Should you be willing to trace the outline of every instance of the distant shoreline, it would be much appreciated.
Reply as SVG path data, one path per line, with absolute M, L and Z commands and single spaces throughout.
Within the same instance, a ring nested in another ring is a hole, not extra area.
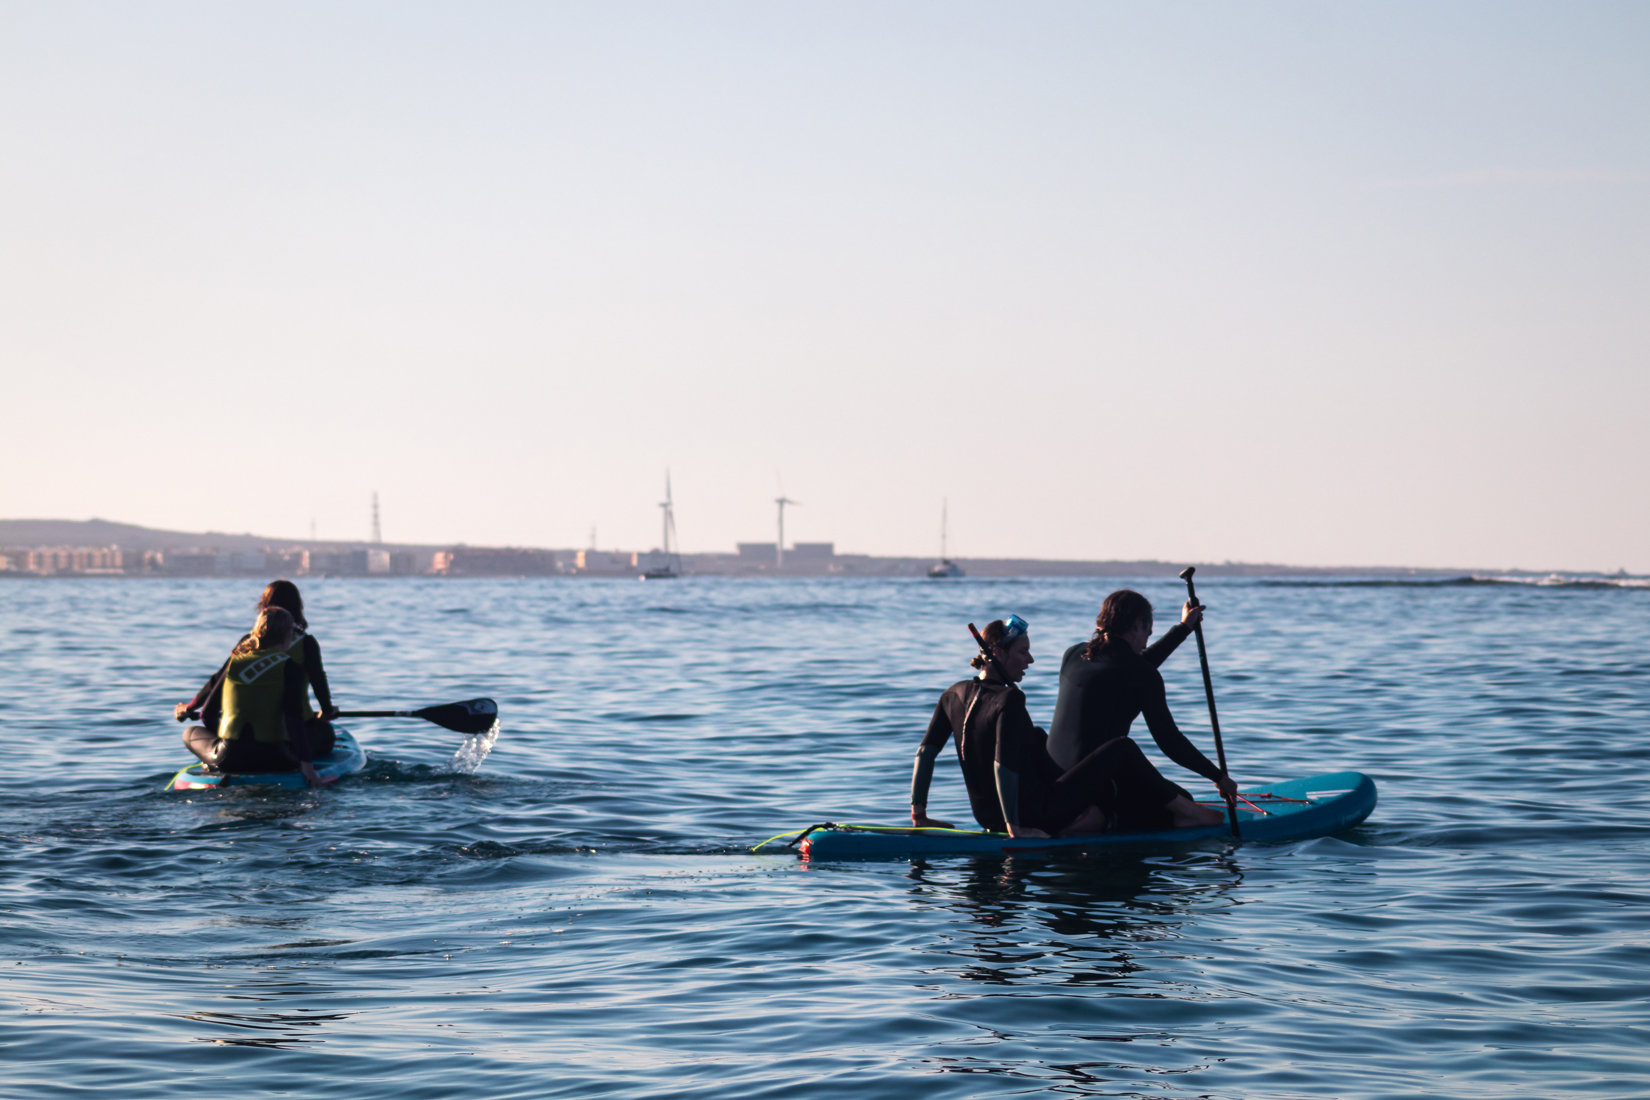
M 1382 573 L 1349 571 L 1330 573 L 1209 573 L 1211 579 L 1235 579 L 1323 587 L 1401 587 L 1448 588 L 1458 586 L 1496 586 L 1571 589 L 1575 588 L 1650 589 L 1650 577 L 1595 573 L 1541 573 L 1508 571 L 1472 574 L 1457 571 Z M 444 575 L 440 574 L 294 574 L 289 575 L 305 581 L 342 580 L 375 582 L 416 580 L 458 583 L 486 581 L 543 580 L 570 583 L 632 583 L 641 578 L 615 575 L 537 574 Z M 39 573 L 0 570 L 0 581 L 49 583 L 76 580 L 119 582 L 176 581 L 263 583 L 277 574 L 172 575 L 161 573 L 123 573 L 118 571 Z M 697 580 L 768 581 L 847 580 L 925 581 L 921 574 L 745 574 L 687 573 L 676 579 L 690 583 Z M 1169 579 L 1173 574 L 1120 573 L 975 575 L 974 581 L 1112 579 L 1120 582 Z M 969 584 L 970 578 L 947 578 L 947 584 Z
M 288 540 L 245 534 L 175 532 L 101 520 L 0 520 L 0 577 L 45 579 L 56 577 L 139 579 L 144 577 L 369 576 L 440 576 L 452 579 L 552 576 L 574 579 L 635 579 L 648 552 L 475 547 L 458 544 L 378 544 L 362 541 Z M 952 559 L 971 578 L 1170 578 L 1191 563 L 1201 576 L 1295 579 L 1344 579 L 1444 581 L 1565 579 L 1628 582 L 1642 579 L 1621 572 L 1386 566 L 1313 566 L 1243 562 L 1193 563 L 1152 560 L 1094 560 L 960 557 Z M 783 568 L 733 553 L 679 554 L 682 575 L 755 578 L 924 577 L 934 558 L 845 554 L 796 559 L 788 548 Z

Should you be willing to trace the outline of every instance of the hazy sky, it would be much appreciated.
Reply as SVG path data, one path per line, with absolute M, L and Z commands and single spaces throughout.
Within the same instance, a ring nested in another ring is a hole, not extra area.
M 436 4 L 77 4 L 0 4 L 0 517 L 108 518 L 171 527 L 361 539 L 379 490 L 387 540 L 566 546 L 654 546 L 665 468 L 671 469 L 685 550 L 771 538 L 781 476 L 792 537 L 865 553 L 934 554 L 945 496 L 955 555 L 1650 570 L 1650 5 L 1566 3 Z

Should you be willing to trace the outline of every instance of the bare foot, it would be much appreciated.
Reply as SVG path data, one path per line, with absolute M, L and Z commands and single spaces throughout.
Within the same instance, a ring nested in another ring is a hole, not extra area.
M 1189 828 L 1222 824 L 1225 820 L 1225 815 L 1222 811 L 1195 803 L 1183 795 L 1178 795 L 1165 806 L 1171 815 L 1173 828 Z
M 1108 823 L 1105 814 L 1096 806 L 1091 806 L 1086 809 L 1064 829 L 1060 832 L 1061 836 L 1102 833 L 1106 831 Z
M 1050 836 L 1045 831 L 1032 827 L 1021 825 L 1010 825 L 1006 827 L 1011 838 L 1033 838 L 1046 839 Z

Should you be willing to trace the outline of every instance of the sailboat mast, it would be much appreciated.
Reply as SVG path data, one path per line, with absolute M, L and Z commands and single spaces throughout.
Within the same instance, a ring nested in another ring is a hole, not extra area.
M 662 537 L 661 544 L 662 552 L 668 556 L 671 552 L 670 537 L 672 522 L 672 502 L 670 478 L 667 470 L 666 501 L 661 504 L 662 514 Z
M 946 498 L 942 498 L 942 521 L 941 544 L 941 562 L 948 561 L 947 550 L 948 502 Z

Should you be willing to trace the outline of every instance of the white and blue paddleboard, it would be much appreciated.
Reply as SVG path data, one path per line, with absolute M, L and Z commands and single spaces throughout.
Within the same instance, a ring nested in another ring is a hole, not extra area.
M 260 785 L 302 789 L 306 784 L 301 772 L 291 772 L 223 775 L 207 771 L 205 764 L 197 763 L 184 768 L 174 775 L 164 790 L 199 790 L 223 787 Z M 348 731 L 334 725 L 335 743 L 331 752 L 315 758 L 312 763 L 321 779 L 339 778 L 359 772 L 366 766 L 365 751 Z
M 956 829 L 922 829 L 905 826 L 884 826 L 829 823 L 801 831 L 789 844 L 807 861 L 978 854 L 1041 853 L 1142 845 L 1158 845 L 1231 837 L 1230 828 L 1224 822 L 1218 825 L 1153 832 L 1106 833 L 1054 838 L 1011 838 L 1005 833 Z M 1377 798 L 1374 780 L 1359 772 L 1346 771 L 1274 783 L 1242 791 L 1238 805 L 1238 823 L 1242 839 L 1260 841 L 1298 840 L 1338 833 L 1363 821 L 1374 809 Z

